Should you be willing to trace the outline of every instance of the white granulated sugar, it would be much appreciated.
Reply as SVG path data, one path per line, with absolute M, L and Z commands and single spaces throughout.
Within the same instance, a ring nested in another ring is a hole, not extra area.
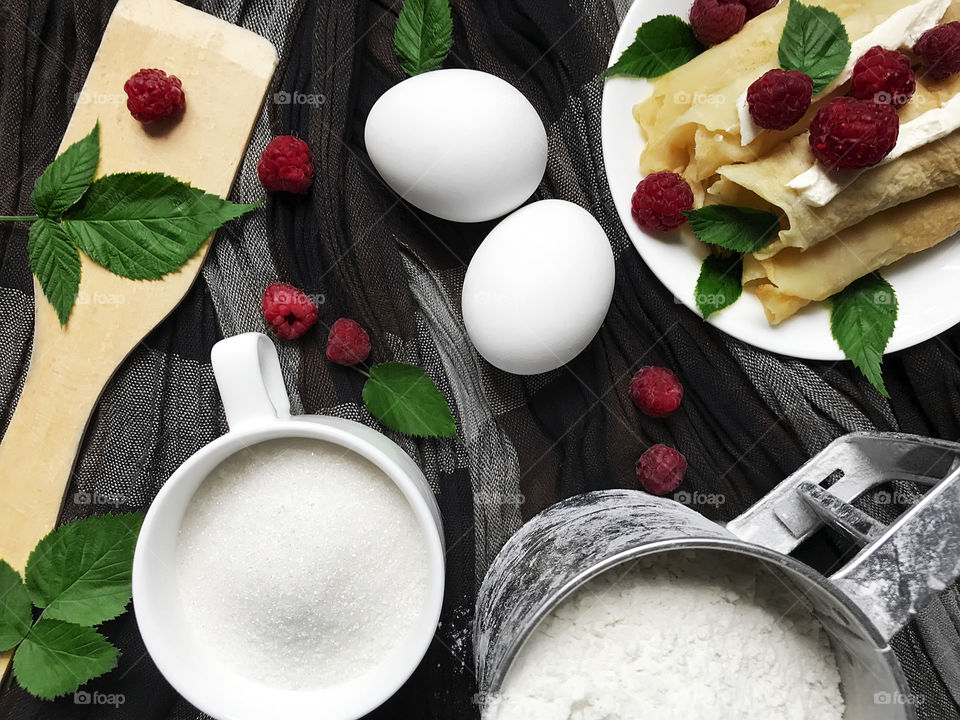
M 428 551 L 426 537 L 403 493 L 379 468 L 351 451 L 314 439 L 286 439 L 263 442 L 228 458 L 208 475 L 189 505 L 180 530 L 177 557 L 180 593 L 185 615 L 202 642 L 237 673 L 270 686 L 302 690 L 329 687 L 357 677 L 380 662 L 394 648 L 407 640 L 425 602 L 428 583 Z
M 751 562 L 725 554 L 672 552 L 608 571 L 571 596 L 540 625 L 509 671 L 501 694 L 483 713 L 486 720 L 769 720 L 841 720 L 844 709 L 836 660 L 821 625 L 779 578 Z

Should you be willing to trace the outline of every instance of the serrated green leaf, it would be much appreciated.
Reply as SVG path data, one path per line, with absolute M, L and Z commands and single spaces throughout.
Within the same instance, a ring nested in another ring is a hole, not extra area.
M 41 619 L 30 631 L 15 653 L 13 664 L 13 673 L 19 683 L 27 692 L 41 699 L 49 700 L 61 695 L 72 692 L 90 680 L 106 673 L 116 667 L 119 654 L 116 648 L 94 629 L 51 619 Z
M 647 78 L 655 78 L 685 64 L 703 52 L 706 48 L 695 36 L 691 26 L 680 18 L 672 15 L 662 15 L 642 24 L 638 29 L 634 40 L 613 65 L 604 72 L 604 77 L 619 76 Z
M 44 617 L 85 625 L 96 625 L 123 613 L 131 597 L 131 579 L 133 555 L 139 530 L 143 518 L 141 513 L 95 516 L 69 523 L 51 532 L 40 541 L 29 557 L 25 572 L 26 586 L 35 604 L 44 610 Z
M 710 254 L 704 259 L 696 286 L 695 293 L 696 304 L 705 319 L 711 315 L 731 305 L 740 297 L 742 290 L 742 256 L 738 254 L 725 258 Z
M 71 145 L 51 163 L 36 181 L 31 201 L 34 210 L 39 216 L 56 220 L 78 201 L 93 181 L 99 161 L 100 148 L 99 139 L 99 122 L 88 136 Z
M 831 298 L 831 331 L 840 348 L 845 354 L 883 396 L 889 397 L 882 378 L 882 361 L 883 353 L 895 328 L 898 310 L 898 303 L 894 289 L 888 282 L 876 273 L 871 273 L 849 285 Z
M 774 240 L 780 229 L 778 217 L 771 213 L 744 207 L 721 205 L 711 205 L 698 209 L 684 212 L 695 235 L 703 242 L 741 253 L 756 252 Z
M 394 47 L 402 69 L 411 76 L 440 68 L 449 53 L 452 43 L 452 20 L 449 0 L 404 0 L 398 19 L 394 36 Z
M 850 57 L 851 47 L 847 31 L 839 16 L 823 7 L 805 5 L 797 0 L 791 0 L 786 22 L 779 46 L 778 55 L 782 69 L 804 72 L 812 78 L 814 95 L 826 89 L 844 69 Z
M 159 173 L 122 173 L 103 177 L 92 184 L 81 200 L 63 219 L 63 226 L 69 236 L 82 251 L 114 274 L 133 279 L 156 279 L 178 269 L 194 255 L 214 231 L 224 223 L 254 209 L 257 205 L 238 205 Z
M 0 560 L 0 652 L 7 651 L 14 647 L 27 635 L 32 623 L 32 606 L 29 596 L 18 572 L 5 561 Z
M 451 437 L 456 435 L 456 425 L 446 400 L 434 383 L 421 368 L 403 363 L 389 362 L 371 367 L 370 377 L 365 384 L 362 393 L 363 400 L 371 413 L 389 427 L 403 433 L 420 437 Z
M 28 260 L 30 269 L 37 278 L 44 294 L 55 310 L 61 325 L 65 325 L 71 313 L 78 292 L 81 275 L 81 265 L 79 253 L 70 238 L 59 224 L 46 218 L 41 218 L 31 225 L 28 238 Z

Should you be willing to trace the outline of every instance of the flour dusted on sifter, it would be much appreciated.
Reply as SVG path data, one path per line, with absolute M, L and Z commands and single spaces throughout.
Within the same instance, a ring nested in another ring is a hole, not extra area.
M 177 567 L 182 605 L 188 622 L 213 654 L 240 674 L 270 686 L 303 690 L 327 688 L 358 677 L 384 660 L 391 651 L 408 640 L 426 601 L 428 582 L 428 549 L 426 536 L 400 489 L 378 468 L 352 451 L 314 439 L 286 439 L 261 442 L 227 459 L 209 474 L 191 501 L 181 526 L 177 550 Z
M 510 669 L 500 695 L 485 709 L 484 720 L 790 720 L 841 720 L 844 708 L 837 665 L 826 635 L 818 621 L 779 578 L 750 561 L 728 554 L 684 551 L 664 554 L 609 570 L 567 599 L 539 626 Z

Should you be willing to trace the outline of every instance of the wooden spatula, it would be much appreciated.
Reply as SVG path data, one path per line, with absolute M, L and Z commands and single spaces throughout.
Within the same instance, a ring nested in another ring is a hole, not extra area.
M 127 171 L 161 171 L 222 197 L 229 192 L 277 62 L 276 49 L 263 37 L 171 0 L 120 0 L 111 18 L 59 150 L 87 135 L 99 119 L 101 126 L 101 153 L 98 175 Z M 198 273 L 209 243 L 179 271 L 156 281 L 132 281 L 115 276 L 83 256 L 80 298 L 65 329 L 36 285 L 36 317 L 32 359 L 16 411 L 0 445 L 0 557 L 22 571 L 31 549 L 56 523 L 82 437 L 92 411 L 109 378 L 132 349 L 182 300 Z M 130 115 L 125 105 L 124 82 L 141 68 L 159 68 L 182 79 L 187 108 L 180 122 L 158 131 L 148 131 Z M 0 678 L 5 671 L 10 654 L 0 656 Z

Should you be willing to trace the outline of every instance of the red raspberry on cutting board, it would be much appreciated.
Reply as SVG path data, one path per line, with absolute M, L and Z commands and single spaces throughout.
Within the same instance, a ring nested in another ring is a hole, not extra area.
M 755 122 L 762 128 L 772 130 L 785 130 L 797 123 L 805 115 L 811 104 L 813 91 L 813 82 L 810 76 L 803 72 L 774 69 L 767 72 L 750 85 L 747 92 L 747 99 L 749 111 Z
M 274 283 L 265 289 L 262 300 L 262 311 L 269 326 L 279 339 L 290 340 L 299 338 L 317 322 L 318 312 L 316 305 L 302 291 L 291 285 L 284 283 Z
M 899 135 L 899 116 L 892 105 L 842 96 L 832 101 L 818 112 L 811 123 L 809 141 L 814 156 L 829 169 L 859 169 L 875 165 L 885 158 L 895 146 Z
M 356 322 L 347 318 L 341 318 L 334 322 L 329 332 L 326 353 L 328 359 L 337 364 L 348 366 L 363 362 L 368 358 L 371 351 L 371 343 L 367 332 Z
M 257 167 L 258 176 L 265 189 L 271 192 L 281 191 L 298 194 L 303 194 L 307 192 L 313 180 L 314 168 L 309 147 L 303 140 L 291 135 L 277 136 L 268 143 L 261 154 Z
M 181 82 L 176 76 L 168 75 L 161 69 L 141 69 L 127 80 L 124 85 L 124 90 L 127 96 L 127 108 L 135 119 L 144 124 L 148 124 L 167 119 L 179 118 L 185 110 L 185 97 Z
M 674 229 L 687 222 L 683 212 L 693 209 L 694 198 L 691 188 L 683 178 L 675 173 L 663 171 L 647 175 L 637 186 L 631 200 L 631 215 L 640 227 L 649 230 L 664 232 Z
M 716 45 L 731 37 L 742 29 L 747 19 L 747 8 L 737 0 L 695 0 L 690 13 L 690 22 L 696 37 L 704 44 L 708 46 Z
M 913 50 L 923 61 L 923 67 L 926 75 L 935 80 L 943 80 L 960 71 L 960 21 L 955 21 L 931 29 L 924 33 L 915 44 Z
M 885 49 L 875 45 L 859 58 L 853 70 L 850 95 L 854 98 L 889 104 L 899 108 L 906 104 L 914 94 L 916 89 L 916 76 L 912 68 L 910 60 L 900 52 Z
M 654 366 L 644 366 L 638 371 L 631 380 L 629 387 L 629 394 L 635 405 L 647 415 L 652 417 L 663 418 L 673 413 L 679 406 L 683 396 L 683 388 L 678 378 L 673 372 L 666 368 Z
M 682 482 L 687 466 L 686 458 L 675 449 L 662 444 L 655 444 L 645 451 L 636 464 L 637 477 L 643 489 L 652 494 L 662 496 L 674 491 Z

